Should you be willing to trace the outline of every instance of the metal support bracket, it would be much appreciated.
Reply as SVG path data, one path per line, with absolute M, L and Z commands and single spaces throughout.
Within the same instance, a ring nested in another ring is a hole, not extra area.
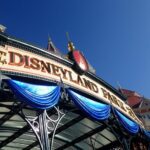
M 38 141 L 39 141 L 40 146 L 41 150 L 52 150 L 55 136 L 55 133 L 57 128 L 60 123 L 60 122 L 65 115 L 64 113 L 59 110 L 59 107 L 54 107 L 55 111 L 56 112 L 52 114 L 48 114 L 47 111 L 48 110 L 43 110 L 37 111 L 37 112 L 36 116 L 34 116 L 26 115 L 22 108 L 21 114 L 25 117 L 24 118 L 28 124 L 29 124 L 36 136 Z M 52 133 L 52 137 L 50 142 L 49 135 L 51 132 Z

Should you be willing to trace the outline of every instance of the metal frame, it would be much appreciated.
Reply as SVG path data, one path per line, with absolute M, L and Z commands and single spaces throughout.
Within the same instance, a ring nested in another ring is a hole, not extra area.
M 1 107 L 5 107 L 9 109 L 11 111 L 7 113 L 0 119 L 0 126 L 1 126 L 13 116 L 17 114 L 23 118 L 28 124 L 14 133 L 14 134 L 8 137 L 7 139 L 0 142 L 0 149 L 4 147 L 15 139 L 27 132 L 32 128 L 33 131 L 37 138 L 37 141 L 36 141 L 22 149 L 25 150 L 29 150 L 35 147 L 39 144 L 41 148 L 41 150 L 51 150 L 53 146 L 55 135 L 58 134 L 63 131 L 81 121 L 86 117 L 80 110 L 76 109 L 72 109 L 70 106 L 70 101 L 67 96 L 63 83 L 61 83 L 61 86 L 63 86 L 62 94 L 61 98 L 62 100 L 58 107 L 53 108 L 55 109 L 50 109 L 49 111 L 43 110 L 44 111 L 34 110 L 36 111 L 36 115 L 35 116 L 29 115 L 27 115 L 24 109 L 32 109 L 24 104 L 15 102 L 12 106 L 8 106 L 4 104 L 0 104 Z M 65 141 L 66 144 L 65 144 L 58 148 L 56 149 L 59 150 L 64 149 L 72 146 L 77 149 L 83 149 L 76 143 L 79 143 L 84 140 L 89 138 L 98 133 L 101 134 L 102 131 L 107 128 L 110 128 L 111 132 L 118 138 L 116 141 L 110 141 L 111 143 L 102 147 L 98 148 L 95 147 L 95 144 L 91 143 L 91 147 L 93 147 L 93 150 L 98 149 L 102 150 L 106 148 L 108 149 L 111 148 L 112 144 L 115 144 L 112 146 L 117 146 L 121 144 L 125 145 L 123 149 L 128 150 L 129 148 L 127 144 L 128 143 L 130 143 L 130 139 L 129 141 L 126 136 L 123 134 L 123 130 L 119 125 L 114 115 L 112 113 L 112 117 L 109 120 L 101 122 L 101 124 L 96 128 L 95 128 L 88 132 L 76 138 L 71 141 Z M 63 125 L 59 126 L 60 121 L 62 120 L 65 115 L 66 114 L 70 112 L 71 111 L 79 115 L 79 116 L 68 122 Z M 14 96 L 10 92 L 3 90 L 2 92 L 2 90 L 0 91 L 2 95 L 12 99 L 12 101 L 16 100 Z M 54 114 L 56 116 L 57 114 L 57 118 L 53 119 Z M 62 108 L 67 110 L 62 112 Z M 117 127 L 117 132 L 116 130 Z M 96 139 L 91 139 L 94 140 Z

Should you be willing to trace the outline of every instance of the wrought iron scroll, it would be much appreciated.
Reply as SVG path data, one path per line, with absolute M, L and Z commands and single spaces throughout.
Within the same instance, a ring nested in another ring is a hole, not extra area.
M 48 114 L 47 110 L 39 111 L 37 111 L 37 114 L 35 116 L 27 115 L 25 113 L 23 109 L 22 109 L 21 113 L 24 117 L 24 118 L 30 126 L 35 134 L 40 145 L 41 150 L 51 150 L 53 149 L 53 145 L 55 136 L 55 133 L 57 128 L 60 123 L 60 122 L 65 115 L 64 113 L 59 110 L 59 107 L 54 107 L 55 111 L 56 112 L 52 114 Z M 52 134 L 51 142 L 49 139 L 49 134 Z M 55 114 L 55 119 L 54 117 Z

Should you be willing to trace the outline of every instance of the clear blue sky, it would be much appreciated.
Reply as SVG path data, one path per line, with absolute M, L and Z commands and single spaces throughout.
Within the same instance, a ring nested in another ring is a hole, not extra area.
M 89 61 L 94 67 L 96 69 L 97 75 L 115 87 L 117 87 L 117 80 L 123 88 L 134 90 L 145 96 L 150 98 L 150 0 L 42 0 L 2 0 L 0 4 L 0 24 L 7 26 L 7 33 L 24 40 L 28 42 L 34 43 L 42 47 L 46 47 L 48 34 L 49 34 L 55 44 L 63 53 L 67 53 L 67 42 L 65 33 L 68 31 L 72 40 L 77 48 L 81 50 Z

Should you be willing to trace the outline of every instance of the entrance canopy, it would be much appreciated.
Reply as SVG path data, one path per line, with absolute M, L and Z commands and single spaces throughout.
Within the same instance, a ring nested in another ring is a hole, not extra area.
M 70 89 L 66 90 L 70 96 L 69 99 L 70 100 L 68 103 L 61 101 L 54 106 L 58 106 L 61 112 L 65 113 L 65 116 L 60 123 L 56 131 L 54 143 L 53 145 L 54 149 L 92 149 L 101 149 L 110 148 L 113 146 L 120 146 L 119 138 L 123 135 L 128 136 L 126 137 L 134 136 L 138 134 L 145 135 L 145 137 L 149 137 L 149 133 L 141 129 L 140 126 L 122 114 L 118 111 L 103 103 L 93 101 L 90 99 Z M 32 86 L 32 94 L 29 87 L 25 89 L 25 84 L 23 90 L 21 86 L 17 92 L 18 87 L 26 83 L 14 80 L 7 80 L 3 83 L 5 88 L 1 92 L 0 99 L 1 97 L 0 110 L 0 132 L 1 130 L 0 139 L 0 148 L 9 150 L 24 149 L 24 150 L 31 149 L 40 149 L 39 144 L 33 132 L 30 127 L 25 120 L 26 116 L 31 119 L 36 118 L 38 106 L 35 110 L 32 106 L 27 105 L 28 101 L 25 103 L 27 97 L 32 101 L 30 97 L 33 93 L 38 95 L 42 94 L 34 90 L 33 83 Z M 60 90 L 57 86 L 52 86 L 51 90 L 48 90 L 51 94 L 51 96 L 58 100 L 58 97 Z M 58 117 L 58 113 L 55 108 L 50 108 L 47 113 L 54 120 Z M 52 133 L 48 134 L 51 141 L 52 136 Z M 17 101 L 19 97 L 22 101 Z M 52 123 L 49 127 L 53 128 Z M 37 98 L 34 94 L 34 100 Z M 31 84 L 27 83 L 28 87 Z M 50 94 L 46 93 L 46 96 Z M 41 97 L 37 97 L 38 100 Z M 55 103 L 55 100 L 52 101 Z M 23 93 L 26 92 L 26 94 Z
M 103 146 L 110 147 L 113 145 L 118 145 L 119 143 L 111 129 L 113 127 L 108 127 L 107 122 L 105 123 L 100 122 L 91 120 L 91 118 L 87 118 L 80 110 L 71 103 L 68 106 L 60 105 L 60 110 L 66 114 L 57 128 L 53 147 L 56 149 L 93 149 L 92 147 L 96 147 L 94 148 L 98 149 L 105 147 Z M 30 127 L 26 122 L 23 117 L 24 117 L 21 112 L 22 111 L 28 116 L 36 116 L 36 111 L 29 106 L 25 105 L 25 106 L 21 106 L 22 104 L 15 99 L 13 94 L 11 93 L 10 89 L 6 89 L 3 91 L 1 91 L 0 116 L 0 149 L 10 150 L 31 149 L 40 149 L 39 144 L 35 136 Z M 57 115 L 54 109 L 49 109 L 48 113 L 52 118 L 56 118 Z M 51 134 L 49 136 L 51 139 Z M 22 108 L 23 107 L 23 111 Z
M 1 80 L 0 101 L 0 149 L 11 150 L 19 150 L 40 149 L 45 150 L 54 149 L 59 150 L 66 149 L 70 150 L 71 149 L 100 149 L 110 149 L 113 147 L 120 147 L 124 149 L 129 149 L 132 144 L 132 138 L 139 138 L 140 140 L 147 141 L 147 144 L 150 138 L 150 133 L 146 131 L 142 123 L 134 113 L 130 107 L 125 102 L 125 98 L 114 88 L 104 81 L 88 71 L 81 74 L 77 72 L 74 62 L 52 53 L 44 51 L 44 50 L 19 40 L 17 40 L 2 33 L 0 35 L 1 44 L 0 47 Z

